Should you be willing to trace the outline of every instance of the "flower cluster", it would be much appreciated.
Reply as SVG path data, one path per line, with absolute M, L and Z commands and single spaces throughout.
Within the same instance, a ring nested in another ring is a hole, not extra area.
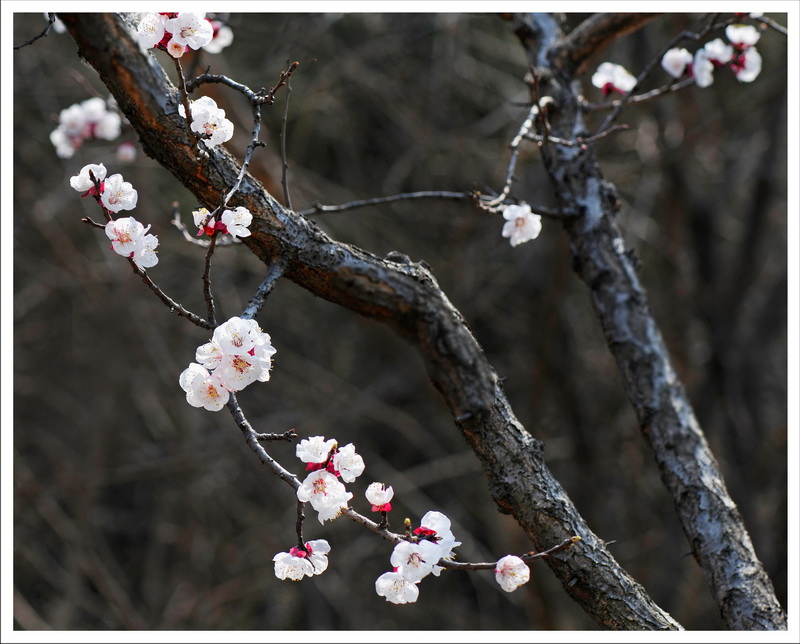
M 292 547 L 289 552 L 280 552 L 273 557 L 275 574 L 281 580 L 289 579 L 298 581 L 307 576 L 319 575 L 327 569 L 328 565 L 327 556 L 331 549 L 329 543 L 323 539 L 308 541 L 301 547 Z
M 83 167 L 79 174 L 70 178 L 70 186 L 77 191 L 82 192 L 82 196 L 92 196 L 110 213 L 116 213 L 122 210 L 133 210 L 137 204 L 138 194 L 129 182 L 125 182 L 121 174 L 114 174 L 107 178 L 107 170 L 103 164 L 90 164 Z M 159 242 L 156 236 L 148 233 L 150 226 L 145 226 L 132 217 L 124 217 L 114 220 L 109 217 L 105 230 L 107 237 L 111 240 L 112 248 L 116 253 L 132 260 L 140 270 L 146 269 L 158 264 L 158 258 L 155 252 Z
M 617 92 L 623 94 L 630 92 L 636 84 L 636 78 L 627 71 L 623 66 L 607 62 L 603 62 L 598 68 L 591 78 L 592 84 L 602 90 L 604 96 Z
M 141 16 L 137 29 L 137 36 L 142 47 L 146 49 L 154 47 L 164 49 L 175 58 L 180 58 L 189 48 L 196 50 L 209 45 L 214 37 L 214 28 L 211 22 L 205 18 L 205 13 L 180 12 L 178 13 L 146 13 Z
M 296 448 L 296 455 L 303 462 L 307 463 L 306 470 L 311 472 L 297 490 L 297 499 L 302 502 L 309 502 L 317 512 L 320 523 L 337 517 L 353 496 L 339 479 L 350 484 L 363 473 L 365 467 L 363 459 L 356 451 L 352 442 L 339 449 L 336 439 L 326 439 L 321 436 L 314 436 L 300 441 Z
M 429 511 L 422 518 L 420 526 L 414 531 L 415 541 L 402 541 L 396 545 L 389 560 L 394 569 L 379 576 L 375 583 L 376 593 L 392 603 L 399 604 L 412 603 L 417 600 L 419 593 L 417 586 L 422 579 L 432 573 L 438 577 L 443 568 L 437 564 L 441 559 L 450 560 L 454 557 L 453 548 L 461 545 L 455 538 L 451 530 L 451 521 L 439 511 Z
M 201 136 L 207 145 L 212 147 L 232 139 L 234 127 L 232 122 L 225 117 L 225 111 L 217 106 L 216 102 L 210 97 L 204 96 L 190 102 L 191 120 L 190 129 Z M 180 116 L 186 117 L 184 106 L 180 105 L 178 109 Z
M 236 392 L 256 381 L 266 382 L 270 379 L 271 357 L 276 351 L 272 345 L 270 335 L 262 331 L 255 320 L 233 317 L 215 329 L 211 341 L 198 347 L 195 356 L 196 362 L 192 362 L 180 375 L 179 382 L 186 395 L 187 401 L 194 407 L 202 407 L 210 411 L 218 411 L 228 402 L 231 392 Z
M 661 63 L 664 70 L 674 78 L 680 78 L 685 74 L 692 76 L 699 87 L 709 87 L 713 82 L 715 69 L 727 66 L 732 70 L 740 82 L 752 82 L 760 73 L 762 66 L 762 58 L 755 46 L 760 38 L 760 32 L 752 25 L 732 24 L 727 26 L 725 32 L 728 44 L 720 37 L 708 42 L 693 55 L 686 48 L 672 48 L 663 55 Z
M 211 237 L 216 231 L 229 234 L 234 238 L 239 237 L 239 238 L 249 236 L 251 233 L 248 227 L 252 222 L 252 215 L 247 208 L 240 206 L 232 210 L 228 209 L 224 210 L 219 221 L 215 221 L 215 219 L 212 215 L 206 208 L 201 208 L 192 212 L 195 224 L 198 228 L 198 236 L 205 234 Z
M 509 239 L 511 246 L 515 246 L 536 238 L 540 234 L 542 227 L 541 216 L 533 213 L 528 203 L 519 205 L 508 205 L 503 208 L 503 215 L 506 221 L 502 230 L 502 236 Z
M 106 101 L 99 97 L 95 97 L 73 105 L 61 111 L 59 115 L 59 125 L 50 133 L 50 139 L 56 150 L 56 154 L 62 158 L 71 158 L 75 152 L 85 141 L 95 139 L 113 140 L 119 136 L 121 131 L 121 116 L 115 111 L 109 109 Z

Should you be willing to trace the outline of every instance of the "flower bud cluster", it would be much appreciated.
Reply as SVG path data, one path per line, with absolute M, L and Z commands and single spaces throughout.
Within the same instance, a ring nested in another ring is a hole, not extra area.
M 191 120 L 190 129 L 202 137 L 208 147 L 213 147 L 232 139 L 234 128 L 233 123 L 225 117 L 225 111 L 217 106 L 216 102 L 210 97 L 204 96 L 190 102 Z M 180 105 L 178 109 L 180 116 L 186 117 L 184 106 Z
M 268 334 L 262 331 L 255 320 L 233 317 L 215 329 L 211 341 L 198 347 L 195 354 L 196 362 L 191 363 L 180 375 L 179 384 L 186 393 L 187 402 L 194 407 L 202 407 L 210 411 L 218 411 L 230 400 L 230 393 L 239 391 L 255 381 L 267 382 L 270 378 L 271 358 L 276 351 Z
M 211 236 L 217 231 L 229 234 L 235 238 L 247 237 L 251 234 L 249 227 L 252 222 L 252 215 L 247 208 L 240 206 L 232 210 L 228 209 L 224 210 L 219 221 L 215 221 L 215 219 L 207 209 L 203 207 L 192 212 L 195 224 L 199 229 L 197 235 L 200 236 L 204 234 Z
M 740 82 L 752 82 L 760 73 L 762 66 L 762 58 L 755 46 L 760 38 L 760 33 L 753 25 L 731 24 L 726 27 L 725 33 L 729 43 L 720 38 L 708 42 L 693 55 L 686 48 L 673 48 L 667 51 L 662 58 L 661 65 L 676 80 L 686 74 L 694 78 L 697 85 L 704 88 L 713 84 L 715 69 L 727 66 L 732 70 Z
M 627 71 L 623 66 L 609 62 L 605 62 L 600 64 L 598 68 L 591 78 L 592 84 L 602 90 L 604 96 L 617 92 L 623 94 L 630 92 L 636 84 L 636 78 Z
M 450 560 L 454 558 L 453 548 L 462 544 L 455 539 L 451 530 L 451 521 L 439 511 L 429 511 L 422 517 L 420 525 L 414 532 L 414 541 L 402 541 L 396 545 L 390 558 L 393 570 L 378 577 L 375 584 L 377 594 L 384 597 L 389 602 L 397 604 L 412 603 L 416 601 L 419 595 L 418 585 L 422 579 L 431 573 L 438 577 L 443 569 L 438 563 L 441 559 Z
M 107 177 L 107 170 L 103 164 L 90 164 L 83 167 L 79 174 L 70 178 L 71 187 L 85 196 L 92 196 L 110 213 L 134 209 L 138 199 L 138 193 L 119 173 Z M 156 236 L 148 233 L 150 226 L 146 227 L 133 217 L 122 217 L 115 220 L 110 218 L 105 227 L 106 236 L 111 240 L 112 248 L 116 253 L 130 259 L 142 270 L 150 268 L 158 263 L 156 252 L 158 241 Z
M 85 141 L 95 139 L 113 140 L 119 136 L 121 131 L 121 116 L 115 111 L 110 109 L 106 101 L 98 97 L 93 97 L 64 109 L 59 114 L 59 125 L 50 133 L 50 139 L 55 147 L 57 155 L 61 158 L 71 158 L 75 152 Z
M 196 50 L 205 47 L 211 43 L 215 33 L 212 23 L 206 18 L 204 13 L 180 12 L 178 13 L 146 13 L 141 16 L 137 29 L 137 34 L 141 46 L 145 49 L 156 47 L 166 50 L 173 58 L 180 58 L 189 48 Z
M 280 552 L 273 557 L 275 573 L 278 578 L 282 580 L 288 579 L 298 581 L 306 576 L 319 575 L 327 569 L 328 565 L 327 556 L 331 549 L 329 543 L 323 539 L 308 541 L 301 547 L 293 547 L 287 552 Z
M 314 436 L 300 441 L 296 448 L 296 455 L 303 462 L 307 463 L 306 470 L 311 472 L 297 490 L 297 499 L 302 502 L 309 502 L 317 512 L 320 523 L 337 517 L 346 506 L 353 496 L 339 479 L 350 484 L 363 473 L 365 467 L 363 458 L 355 452 L 355 446 L 351 443 L 339 448 L 336 439 L 326 439 L 321 436 Z

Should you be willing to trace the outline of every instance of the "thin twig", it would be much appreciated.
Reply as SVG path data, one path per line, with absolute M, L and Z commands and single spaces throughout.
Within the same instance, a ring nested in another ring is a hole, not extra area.
M 246 442 L 251 449 L 258 457 L 261 462 L 269 467 L 272 472 L 289 485 L 296 491 L 300 486 L 300 482 L 297 477 L 284 468 L 267 453 L 258 441 L 258 435 L 253 429 L 240 407 L 234 393 L 231 393 L 227 406 L 236 423 L 244 435 Z
M 776 22 L 772 19 L 764 16 L 756 17 L 751 19 L 756 20 L 784 35 L 788 36 L 788 32 L 787 28 L 783 26 Z
M 277 261 L 269 267 L 267 274 L 254 295 L 249 301 L 245 309 L 240 317 L 243 319 L 254 319 L 257 314 L 263 306 L 267 298 L 275 286 L 278 280 L 283 275 L 283 265 Z
M 192 119 L 186 84 L 179 58 L 173 58 L 178 77 L 180 94 L 185 113 L 185 118 L 190 141 L 195 141 L 199 140 L 199 136 L 191 129 Z
M 314 203 L 311 208 L 301 211 L 299 214 L 306 216 L 322 213 L 340 212 L 357 208 L 394 202 L 403 200 L 422 199 L 438 199 L 469 200 L 473 199 L 472 193 L 441 191 L 418 191 L 420 192 L 405 193 L 383 197 L 372 198 L 364 200 L 358 200 L 338 205 L 323 205 L 317 202 Z
M 267 442 L 284 441 L 291 442 L 299 436 L 293 428 L 280 434 L 276 433 L 257 433 L 256 436 L 257 440 Z
M 266 144 L 259 141 L 261 122 L 261 110 L 260 105 L 256 102 L 252 102 L 253 122 L 253 129 L 251 133 L 251 139 L 246 149 L 244 157 L 235 183 L 224 197 L 220 206 L 217 210 L 222 210 L 227 204 L 232 197 L 239 189 L 249 166 L 254 151 L 256 147 L 260 147 Z
M 154 293 L 170 310 L 178 315 L 187 319 L 197 326 L 207 329 L 213 329 L 215 325 L 189 311 L 166 295 L 152 280 L 144 269 L 140 268 L 130 256 L 128 260 L 133 270 Z M 94 185 L 95 189 L 93 196 L 96 201 L 101 208 L 108 223 L 113 220 L 110 212 L 102 202 L 100 195 L 101 193 L 101 183 L 90 170 L 89 175 Z M 88 217 L 83 217 L 81 221 L 93 227 L 106 229 L 104 225 L 94 221 Z
M 304 513 L 305 502 L 299 501 L 298 499 L 297 503 L 296 514 L 297 512 L 296 529 L 296 533 L 298 540 L 298 549 L 306 550 L 303 536 L 303 532 L 302 528 L 303 524 L 305 518 Z
M 539 111 L 538 103 L 531 106 L 526 118 L 521 125 L 519 130 L 509 146 L 511 150 L 511 156 L 508 167 L 504 186 L 498 195 L 494 198 L 488 201 L 485 205 L 492 207 L 496 206 L 503 202 L 510 192 L 515 177 L 516 165 L 519 154 L 519 147 L 521 142 L 533 125 L 533 120 Z
M 209 244 L 205 259 L 205 265 L 204 272 L 202 277 L 204 298 L 207 304 L 208 318 L 209 322 L 216 327 L 215 308 L 214 300 L 211 288 L 211 281 L 210 277 L 211 269 L 211 261 L 216 243 L 218 232 L 214 231 Z
M 607 130 L 586 138 L 582 137 L 577 137 L 573 140 L 565 139 L 551 135 L 545 138 L 547 141 L 569 147 L 584 147 L 588 144 L 592 143 L 607 136 L 616 131 L 630 129 L 630 126 L 626 124 L 619 124 L 611 127 Z M 537 142 L 541 142 L 545 140 L 543 136 L 536 134 L 526 133 L 523 138 Z
M 14 50 L 18 50 L 25 46 L 32 45 L 35 41 L 48 35 L 50 30 L 55 22 L 57 18 L 55 13 L 48 13 L 48 23 L 41 33 L 26 41 L 20 44 L 13 47 Z
M 557 552 L 565 550 L 570 548 L 581 540 L 579 536 L 574 536 L 565 540 L 561 543 L 545 551 L 536 553 L 528 553 L 521 555 L 521 559 L 526 562 L 541 558 L 548 557 Z M 497 562 L 472 563 L 466 562 L 459 562 L 442 559 L 436 564 L 444 568 L 460 570 L 476 570 L 495 569 Z
M 282 177 L 281 181 L 284 193 L 285 204 L 290 210 L 293 209 L 288 183 L 288 163 L 286 147 L 287 137 L 287 129 L 289 102 L 291 91 L 291 84 L 287 79 L 286 86 L 286 96 L 282 120 L 282 124 L 280 137 L 281 141 L 282 173 Z

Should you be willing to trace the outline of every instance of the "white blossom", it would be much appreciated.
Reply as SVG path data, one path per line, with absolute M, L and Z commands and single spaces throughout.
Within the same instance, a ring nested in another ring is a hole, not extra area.
M 333 467 L 339 474 L 344 482 L 350 483 L 363 473 L 365 466 L 363 459 L 360 455 L 355 452 L 355 447 L 351 442 L 340 449 L 334 454 L 333 461 Z
M 213 28 L 210 22 L 204 18 L 204 14 L 188 12 L 180 12 L 175 18 L 171 18 L 165 21 L 164 26 L 165 30 L 172 34 L 172 41 L 180 45 L 189 47 L 196 50 L 209 44 L 213 37 Z
M 737 59 L 737 64 L 734 68 L 735 75 L 740 82 L 752 82 L 759 75 L 762 68 L 762 59 L 760 54 L 755 47 L 748 47 Z
M 338 444 L 334 438 L 326 440 L 323 436 L 313 436 L 306 439 L 302 439 L 296 446 L 296 455 L 302 462 L 322 464 L 326 461 L 330 453 Z
M 233 41 L 234 36 L 233 32 L 229 26 L 222 24 L 217 21 L 212 21 L 212 26 L 214 29 L 214 35 L 212 40 L 202 48 L 206 51 L 213 54 L 219 53 L 225 48 L 229 46 Z
M 541 217 L 542 216 L 532 213 L 530 206 L 526 204 L 519 205 L 506 205 L 503 210 L 503 215 L 506 221 L 502 230 L 502 236 L 505 238 L 510 238 L 510 244 L 513 247 L 536 238 L 540 233 L 542 228 Z
M 497 562 L 494 572 L 496 581 L 504 591 L 511 592 L 530 580 L 530 570 L 527 564 L 519 557 L 512 555 L 506 555 Z
M 705 44 L 703 49 L 711 62 L 719 65 L 723 65 L 731 60 L 733 56 L 733 48 L 724 42 L 720 37 Z
M 288 579 L 298 581 L 307 576 L 312 576 L 314 572 L 313 566 L 307 558 L 294 555 L 289 552 L 280 552 L 273 557 L 275 574 L 277 578 L 283 580 Z
M 187 402 L 195 407 L 202 407 L 210 411 L 219 411 L 229 401 L 230 393 L 219 380 L 217 376 L 196 363 L 191 363 L 187 369 L 182 372 L 179 378 L 179 384 L 186 393 Z
M 436 544 L 440 549 L 440 559 L 450 560 L 454 557 L 453 548 L 462 544 L 455 539 L 451 529 L 451 522 L 448 517 L 442 513 L 437 511 L 428 511 L 422 518 L 420 522 L 420 528 L 434 531 L 436 538 Z M 435 576 L 439 576 L 443 568 L 439 566 L 434 566 L 432 571 Z
M 692 63 L 693 57 L 691 53 L 685 48 L 672 48 L 666 52 L 662 58 L 661 63 L 664 70 L 674 78 L 679 78 L 684 74 L 686 67 Z
M 220 220 L 225 227 L 227 232 L 234 237 L 245 237 L 251 234 L 248 228 L 252 221 L 252 215 L 248 209 L 239 205 L 233 210 L 228 209 L 224 210 Z
M 702 88 L 710 86 L 713 82 L 714 63 L 709 58 L 708 54 L 705 49 L 698 49 L 695 53 L 692 69 L 693 76 L 697 85 Z
M 410 582 L 397 572 L 387 572 L 378 577 L 375 584 L 377 594 L 384 597 L 388 601 L 395 604 L 403 604 L 416 602 L 419 592 L 416 584 Z
M 137 35 L 140 44 L 145 50 L 154 47 L 161 41 L 164 36 L 164 23 L 167 17 L 158 13 L 146 13 L 141 18 L 137 27 Z
M 759 41 L 761 33 L 753 25 L 733 24 L 726 26 L 725 33 L 729 41 L 741 48 L 746 48 L 754 45 Z
M 336 476 L 324 470 L 319 470 L 311 473 L 306 478 L 297 491 L 297 499 L 303 502 L 310 502 L 312 506 L 318 513 L 320 523 L 338 516 L 352 497 L 352 493 L 348 492 Z
M 627 71 L 623 66 L 604 61 L 597 69 L 591 80 L 593 85 L 603 90 L 603 94 L 608 94 L 614 91 L 624 94 L 630 92 L 636 84 L 636 78 Z
M 104 187 L 101 197 L 101 201 L 107 210 L 114 213 L 124 210 L 130 210 L 136 207 L 138 197 L 138 193 L 129 182 L 125 182 L 121 174 L 113 174 L 104 181 Z
M 416 543 L 402 541 L 396 545 L 390 558 L 390 563 L 405 579 L 413 583 L 417 583 L 426 576 L 432 572 L 433 568 L 439 561 L 441 557 L 441 549 L 439 545 L 431 541 L 423 539 Z
M 77 191 L 84 192 L 90 191 L 96 187 L 89 175 L 90 170 L 98 182 L 102 183 L 106 177 L 107 171 L 103 164 L 88 164 L 82 168 L 78 175 L 71 177 L 70 182 L 71 187 Z
M 375 507 L 383 506 L 389 504 L 394 494 L 393 488 L 390 486 L 387 488 L 384 483 L 378 482 L 372 482 L 367 488 L 365 494 L 366 499 Z

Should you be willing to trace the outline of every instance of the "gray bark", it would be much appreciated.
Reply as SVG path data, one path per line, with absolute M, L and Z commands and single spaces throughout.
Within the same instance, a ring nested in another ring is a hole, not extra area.
M 654 453 L 663 481 L 671 495 L 695 557 L 704 572 L 725 621 L 731 629 L 786 629 L 786 616 L 776 598 L 772 584 L 756 553 L 739 511 L 731 497 L 683 387 L 672 368 L 666 347 L 648 306 L 645 289 L 638 278 L 635 256 L 626 248 L 614 218 L 620 206 L 614 186 L 606 182 L 590 146 L 569 146 L 546 142 L 540 150 L 563 212 L 576 215 L 565 219 L 574 270 L 587 287 L 610 350 L 616 360 L 626 392 L 637 415 L 643 436 Z M 537 81 L 536 93 L 555 99 L 547 111 L 547 130 L 539 118 L 539 134 L 570 140 L 589 136 L 580 105 L 579 90 L 574 77 L 584 59 L 619 33 L 620 27 L 643 24 L 648 15 L 595 16 L 565 37 L 557 20 L 546 14 L 518 15 L 514 27 L 528 53 Z

